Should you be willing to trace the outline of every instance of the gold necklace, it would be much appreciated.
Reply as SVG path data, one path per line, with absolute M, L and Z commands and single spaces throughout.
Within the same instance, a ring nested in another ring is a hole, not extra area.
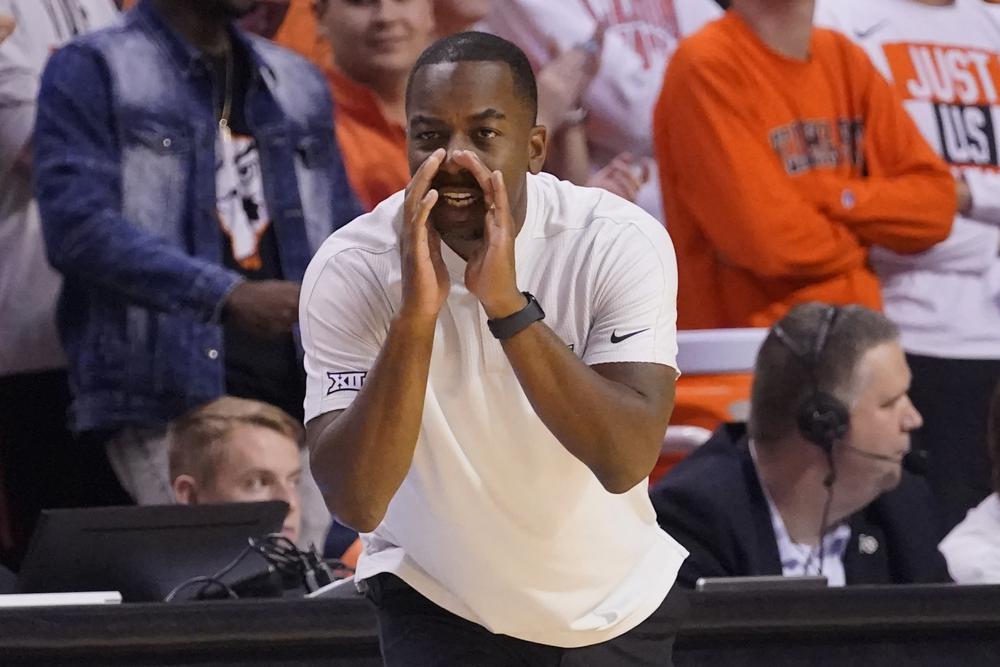
M 222 102 L 222 107 L 218 123 L 220 133 L 225 141 L 231 140 L 231 129 L 229 125 L 232 102 L 233 57 L 232 46 L 230 46 L 225 53 L 224 96 Z

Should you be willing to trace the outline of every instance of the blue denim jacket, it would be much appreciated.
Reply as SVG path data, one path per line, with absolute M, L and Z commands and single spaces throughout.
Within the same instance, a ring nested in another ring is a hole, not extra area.
M 223 266 L 221 232 L 216 216 L 215 167 L 216 121 L 209 64 L 164 23 L 146 0 L 122 18 L 119 24 L 76 40 L 53 55 L 42 78 L 34 143 L 36 190 L 50 262 L 66 276 L 58 314 L 60 335 L 66 349 L 74 398 L 70 423 L 79 431 L 159 424 L 200 403 L 223 394 L 225 387 L 223 337 L 219 319 L 223 302 L 242 277 Z M 297 55 L 233 28 L 233 36 L 251 56 L 253 74 L 245 114 L 258 144 L 266 195 L 285 279 L 300 282 L 310 257 L 326 237 L 361 212 L 346 177 L 333 134 L 332 104 L 324 77 Z

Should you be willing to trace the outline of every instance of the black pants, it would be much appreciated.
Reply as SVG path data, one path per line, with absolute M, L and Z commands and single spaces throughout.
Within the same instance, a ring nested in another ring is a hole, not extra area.
M 672 666 L 672 648 L 681 617 L 686 613 L 687 603 L 685 592 L 676 586 L 653 615 L 632 630 L 609 641 L 587 647 L 568 649 L 544 645 L 492 633 L 483 627 L 456 616 L 432 603 L 398 578 L 389 574 L 380 574 L 365 581 L 366 595 L 376 606 L 382 655 L 386 667 L 587 667 Z
M 924 425 L 913 437 L 913 446 L 928 451 L 928 481 L 941 510 L 945 530 L 949 530 L 963 520 L 967 511 L 977 504 L 991 492 L 991 469 L 986 441 L 989 400 L 1000 378 L 1000 361 L 945 359 L 907 354 L 907 359 L 914 377 L 909 396 L 923 417 Z
M 102 443 L 74 438 L 67 426 L 70 397 L 66 373 L 62 371 L 48 371 L 0 377 L 0 465 L 11 524 L 13 545 L 1 555 L 3 564 L 15 570 L 19 567 L 40 511 L 49 508 L 132 504 L 130 497 L 122 490 L 107 460 Z

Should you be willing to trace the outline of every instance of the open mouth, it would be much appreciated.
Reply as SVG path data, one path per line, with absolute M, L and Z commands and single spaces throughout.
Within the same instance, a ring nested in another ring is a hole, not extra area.
M 445 195 L 444 193 L 441 197 L 443 202 L 452 207 L 459 208 L 465 208 L 471 206 L 477 199 L 473 194 L 455 194 Z
M 481 191 L 475 190 L 468 188 L 444 188 L 439 191 L 440 199 L 445 205 L 455 208 L 468 208 L 480 201 L 482 197 Z

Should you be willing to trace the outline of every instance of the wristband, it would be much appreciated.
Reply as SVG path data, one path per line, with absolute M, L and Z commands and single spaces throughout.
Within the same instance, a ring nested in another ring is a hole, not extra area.
M 530 292 L 521 292 L 528 300 L 527 305 L 519 311 L 503 318 L 491 319 L 487 321 L 488 328 L 495 338 L 502 340 L 508 339 L 521 331 L 534 322 L 544 319 L 545 314 L 535 297 Z

